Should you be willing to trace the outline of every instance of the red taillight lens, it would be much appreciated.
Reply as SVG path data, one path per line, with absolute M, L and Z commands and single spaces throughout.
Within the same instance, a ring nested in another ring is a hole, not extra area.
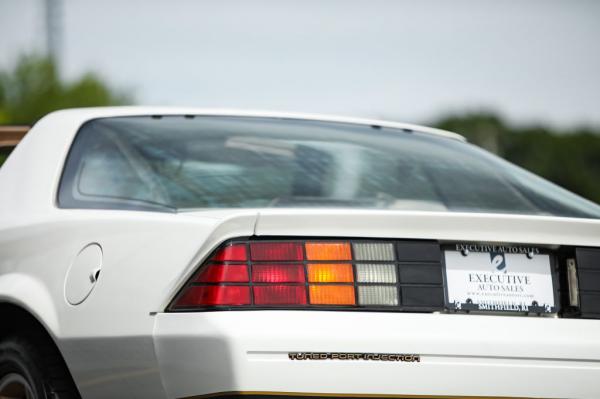
M 301 264 L 254 264 L 252 267 L 252 280 L 256 283 L 304 283 L 305 279 L 304 266 Z
M 267 286 L 257 286 L 253 287 L 254 297 L 254 305 L 303 305 L 307 303 L 306 298 L 306 290 L 304 285 L 299 286 L 295 285 L 271 285 Z
M 339 240 L 280 240 L 276 241 L 238 241 L 226 244 L 216 250 L 183 289 L 171 305 L 169 310 L 188 310 L 214 308 L 259 307 L 321 307 L 325 306 L 346 307 L 399 306 L 401 293 L 398 270 L 400 262 L 396 258 L 396 248 L 392 242 L 358 242 Z
M 249 278 L 247 265 L 235 265 L 215 264 L 211 264 L 203 267 L 195 281 L 202 283 L 225 283 L 229 282 L 233 283 L 238 282 L 248 282 Z
M 218 250 L 213 257 L 212 260 L 217 261 L 247 261 L 247 249 L 245 244 L 231 244 L 233 245 L 226 246 Z
M 293 242 L 283 242 L 281 243 L 251 243 L 250 246 L 251 260 L 256 261 L 286 261 L 303 260 L 303 247 L 301 243 Z
M 237 306 L 250 304 L 250 287 L 246 286 L 218 286 L 193 286 L 187 289 L 185 293 L 177 301 L 177 307 L 192 307 L 215 306 Z

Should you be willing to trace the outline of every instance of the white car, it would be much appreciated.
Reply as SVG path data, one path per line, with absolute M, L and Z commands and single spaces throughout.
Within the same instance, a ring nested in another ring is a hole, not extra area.
M 478 148 L 453 133 L 401 123 L 299 114 L 142 107 L 67 110 L 49 114 L 34 126 L 0 169 L 0 398 L 282 398 L 289 397 L 482 398 L 600 398 L 600 207 Z

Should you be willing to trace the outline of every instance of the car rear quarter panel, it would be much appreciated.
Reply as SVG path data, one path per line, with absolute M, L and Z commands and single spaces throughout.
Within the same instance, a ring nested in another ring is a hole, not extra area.
M 140 212 L 66 211 L 58 211 L 52 219 L 22 226 L 6 227 L 0 231 L 0 300 L 17 304 L 30 311 L 46 326 L 58 345 L 82 394 L 87 398 L 114 397 L 148 398 L 164 396 L 152 339 L 155 314 L 162 311 L 179 286 L 182 276 L 190 273 L 207 253 L 224 238 L 251 235 L 256 217 L 254 213 L 240 214 L 223 219 L 185 215 L 151 214 Z M 92 292 L 84 302 L 76 306 L 69 304 L 65 298 L 65 281 L 68 270 L 76 255 L 89 243 L 97 243 L 102 247 L 103 262 L 99 278 Z

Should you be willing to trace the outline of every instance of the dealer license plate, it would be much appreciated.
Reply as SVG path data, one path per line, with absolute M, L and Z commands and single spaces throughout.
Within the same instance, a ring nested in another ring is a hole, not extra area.
M 547 313 L 555 312 L 555 299 L 550 259 L 550 255 L 537 253 L 530 257 L 525 253 L 510 253 L 502 251 L 485 251 L 481 252 L 450 250 L 445 252 L 445 266 L 448 306 L 453 309 L 460 310 L 503 311 Z

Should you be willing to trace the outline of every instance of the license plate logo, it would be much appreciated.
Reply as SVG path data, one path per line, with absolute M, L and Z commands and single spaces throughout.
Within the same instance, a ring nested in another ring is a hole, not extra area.
M 448 307 L 458 310 L 504 311 L 523 312 L 550 313 L 555 311 L 554 290 L 549 255 L 537 253 L 533 256 L 521 252 L 515 253 L 494 250 L 481 252 L 455 251 L 445 251 L 445 257 Z

